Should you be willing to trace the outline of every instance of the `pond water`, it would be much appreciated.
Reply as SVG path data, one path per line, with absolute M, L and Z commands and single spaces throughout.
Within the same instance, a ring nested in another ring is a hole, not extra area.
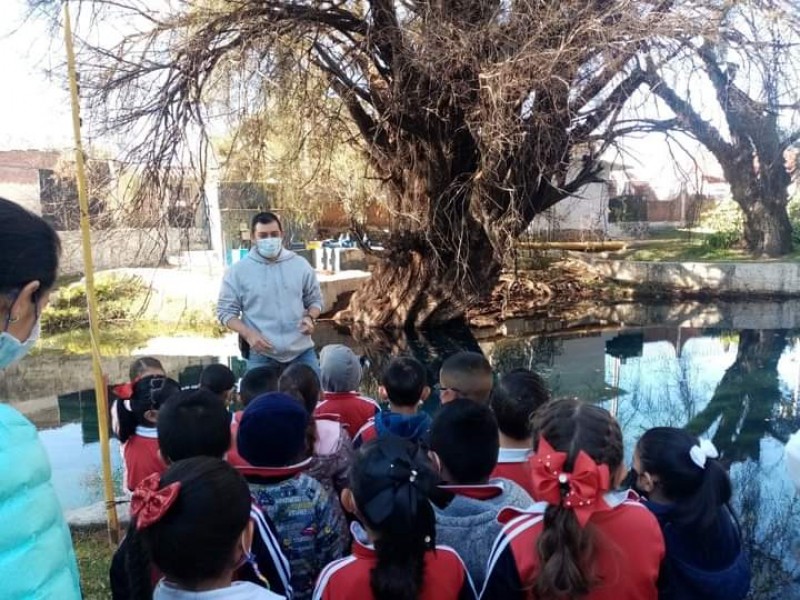
M 499 374 L 517 367 L 532 367 L 547 378 L 555 395 L 576 396 L 602 405 L 618 417 L 624 432 L 628 461 L 636 439 L 650 426 L 665 425 L 684 427 L 715 442 L 735 484 L 736 504 L 755 569 L 754 598 L 800 598 L 800 505 L 783 466 L 783 445 L 791 433 L 800 427 L 800 322 L 800 308 L 780 304 L 747 305 L 741 309 L 729 306 L 647 307 L 633 320 L 629 310 L 624 319 L 595 319 L 587 326 L 562 328 L 566 324 L 518 322 L 505 328 L 528 333 L 500 336 L 463 330 L 390 339 L 355 339 L 332 328 L 322 328 L 316 336 L 318 344 L 347 343 L 368 356 L 372 363 L 364 382 L 365 392 L 376 392 L 376 374 L 391 353 L 413 354 L 428 366 L 431 383 L 435 383 L 439 366 L 444 357 L 462 348 L 484 351 Z M 27 358 L 17 369 L 0 376 L 0 399 L 11 401 L 36 422 L 53 465 L 53 480 L 64 507 L 70 509 L 102 499 L 96 411 L 92 392 L 74 391 L 90 384 L 89 358 L 44 353 Z M 204 363 L 224 361 L 238 371 L 244 366 L 235 356 L 235 341 L 211 342 L 206 356 L 164 356 L 166 368 L 184 385 L 195 384 Z M 121 381 L 130 357 L 109 358 L 109 371 Z M 112 441 L 112 454 L 117 481 L 120 477 L 118 445 Z M 135 353 L 159 354 L 160 346 L 156 343 Z M 201 342 L 191 342 L 191 348 L 206 352 Z M 438 400 L 433 398 L 425 409 L 434 411 Z

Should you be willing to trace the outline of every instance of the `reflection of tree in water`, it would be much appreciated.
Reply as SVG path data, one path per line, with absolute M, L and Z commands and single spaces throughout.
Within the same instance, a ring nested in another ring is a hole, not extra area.
M 519 368 L 525 368 L 533 370 L 539 373 L 547 373 L 553 368 L 555 357 L 561 355 L 563 351 L 563 339 L 555 336 L 537 336 L 527 338 L 509 339 L 496 343 L 491 354 L 492 365 L 497 373 L 504 373 Z
M 788 588 L 792 583 L 797 562 L 791 559 L 796 532 L 790 525 L 800 514 L 800 507 L 795 503 L 787 503 L 775 486 L 764 486 L 764 481 L 775 478 L 767 473 L 761 459 L 761 443 L 765 437 L 772 434 L 773 417 L 782 400 L 778 363 L 787 346 L 788 332 L 784 330 L 742 330 L 739 335 L 736 359 L 720 380 L 709 403 L 685 427 L 697 435 L 707 434 L 716 424 L 713 440 L 725 464 L 744 463 L 736 471 L 734 495 L 740 513 L 744 539 L 752 562 L 753 575 L 752 600 L 792 596 Z M 783 468 L 782 463 L 772 468 Z
M 762 483 L 765 476 L 759 463 L 747 462 L 737 472 L 734 493 L 746 549 L 750 558 L 753 578 L 749 600 L 766 600 L 797 597 L 797 556 L 798 532 L 795 525 L 800 518 L 800 505 L 796 502 L 786 502 L 784 498 L 774 496 L 768 488 L 764 490 Z M 775 468 L 783 468 L 781 463 Z
M 779 359 L 787 345 L 787 332 L 783 330 L 741 330 L 736 360 L 727 370 L 720 381 L 708 405 L 689 422 L 686 428 L 693 433 L 700 435 L 706 432 L 718 421 L 718 426 L 713 439 L 724 461 L 728 464 L 750 458 L 758 462 L 760 455 L 760 441 L 770 429 L 770 418 L 781 399 L 780 383 L 777 368 Z

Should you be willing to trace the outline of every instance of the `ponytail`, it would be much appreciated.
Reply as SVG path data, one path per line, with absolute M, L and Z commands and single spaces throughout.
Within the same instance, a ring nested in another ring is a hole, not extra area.
M 385 437 L 365 445 L 354 465 L 351 477 L 351 488 L 359 516 L 371 530 L 376 532 L 375 550 L 378 561 L 370 574 L 370 586 L 374 597 L 383 600 L 417 600 L 421 595 L 425 574 L 425 555 L 428 550 L 435 548 L 435 516 L 429 498 L 438 481 L 421 448 L 403 438 Z
M 537 541 L 537 551 L 541 562 L 538 576 L 534 584 L 535 598 L 573 598 L 588 594 L 594 582 L 588 567 L 591 563 L 593 547 L 593 537 L 591 529 L 581 527 L 573 511 L 562 506 L 548 506 L 545 512 L 542 532 Z
M 125 557 L 125 566 L 128 580 L 129 600 L 152 600 L 153 590 L 151 574 L 151 557 L 140 535 L 136 530 L 136 520 L 132 518 L 126 535 L 125 542 L 127 549 Z
M 421 536 L 409 535 L 407 531 L 399 536 L 390 533 L 385 539 L 376 540 L 375 547 L 377 558 L 377 563 L 370 574 L 370 587 L 374 597 L 389 600 L 418 600 L 422 588 L 424 577 L 424 555 L 428 548 Z
M 547 403 L 535 413 L 532 425 L 538 459 L 555 484 L 549 488 L 547 498 L 536 497 L 537 500 L 546 500 L 549 505 L 544 514 L 543 529 L 537 540 L 536 551 L 539 558 L 539 569 L 530 585 L 536 599 L 574 599 L 587 595 L 596 583 L 593 571 L 595 542 L 593 527 L 587 515 L 579 516 L 580 509 L 573 504 L 572 495 L 576 493 L 559 477 L 563 473 L 573 473 L 578 469 L 593 469 L 597 476 L 595 493 L 598 497 L 610 489 L 610 474 L 616 472 L 623 460 L 622 434 L 618 423 L 605 409 L 573 399 L 565 399 Z M 558 454 L 563 463 L 554 472 L 549 461 L 551 451 Z M 546 453 L 547 457 L 540 457 L 539 452 Z
M 673 503 L 670 512 L 670 520 L 679 525 L 696 529 L 698 533 L 698 539 L 713 539 L 706 535 L 718 526 L 722 508 L 726 507 L 735 522 L 736 517 L 730 505 L 732 494 L 732 486 L 727 471 L 715 456 L 705 456 L 699 465 L 692 459 L 692 448 L 698 448 L 700 443 L 697 437 L 681 429 L 666 427 L 649 429 L 639 441 L 636 448 L 642 471 L 657 476 L 661 493 Z

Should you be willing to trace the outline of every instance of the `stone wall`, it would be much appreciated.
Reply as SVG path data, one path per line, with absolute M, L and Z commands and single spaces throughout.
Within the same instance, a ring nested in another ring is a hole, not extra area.
M 156 266 L 164 261 L 167 256 L 177 254 L 183 250 L 195 249 L 208 246 L 207 233 L 200 229 L 187 229 L 170 228 L 166 229 L 117 229 L 92 231 L 92 245 L 95 271 L 129 267 L 141 267 Z M 62 244 L 62 253 L 60 271 L 62 275 L 78 275 L 84 272 L 80 231 L 59 232 Z
M 690 262 L 683 263 L 667 262 L 647 262 L 601 259 L 589 257 L 580 257 L 583 261 L 590 265 L 596 272 L 615 281 L 645 285 L 672 290 L 690 292 L 712 292 L 719 295 L 740 296 L 800 296 L 800 263 L 792 262 Z

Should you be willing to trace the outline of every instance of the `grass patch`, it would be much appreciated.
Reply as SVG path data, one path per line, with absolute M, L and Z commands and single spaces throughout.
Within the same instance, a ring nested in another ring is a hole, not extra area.
M 214 317 L 193 314 L 176 323 L 171 323 L 149 320 L 144 320 L 116 323 L 100 323 L 100 353 L 107 356 L 128 354 L 134 349 L 144 345 L 153 338 L 163 336 L 179 337 L 184 336 L 196 336 L 216 338 L 220 337 L 226 332 Z M 56 351 L 67 354 L 89 354 L 91 350 L 90 337 L 88 324 L 79 328 L 64 332 L 44 336 L 34 351 Z
M 114 549 L 109 542 L 107 531 L 103 529 L 72 531 L 72 537 L 79 567 L 82 591 L 84 600 L 104 600 L 111 597 L 111 592 L 109 580 L 109 570 Z
M 655 242 L 651 244 L 644 243 L 617 255 L 618 258 L 636 261 L 661 262 L 677 262 L 698 261 L 719 262 L 732 261 L 741 262 L 746 261 L 763 260 L 753 256 L 741 248 L 716 248 L 706 243 L 702 237 L 695 233 L 692 240 L 684 239 L 678 239 Z M 792 261 L 800 259 L 800 249 L 789 255 L 775 260 Z

